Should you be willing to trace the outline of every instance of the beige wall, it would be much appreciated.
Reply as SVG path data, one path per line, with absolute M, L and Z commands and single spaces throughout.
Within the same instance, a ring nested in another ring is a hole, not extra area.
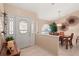
M 30 16 L 34 19 L 32 20 L 37 20 L 35 19 L 36 15 L 35 13 L 28 10 L 25 10 L 15 6 L 8 4 L 3 4 L 5 5 L 5 9 L 6 13 L 11 14 L 9 15 L 21 16 Z
M 49 52 L 53 55 L 58 55 L 59 43 L 59 39 L 58 41 L 59 37 L 57 36 L 49 35 L 45 35 L 37 34 L 36 37 L 37 41 L 36 39 L 36 43 L 38 46 L 43 48 Z
M 4 12 L 4 6 L 1 2 L 0 5 L 0 12 Z

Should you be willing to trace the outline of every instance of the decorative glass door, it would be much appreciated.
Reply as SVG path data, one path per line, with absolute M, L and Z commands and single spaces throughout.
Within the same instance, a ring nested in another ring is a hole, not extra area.
M 31 39 L 32 41 L 31 36 L 31 19 L 27 17 L 28 18 L 21 17 L 17 17 L 16 20 L 16 26 L 15 24 L 16 30 L 16 41 L 19 47 L 20 48 L 24 48 L 30 46 L 31 42 L 30 44 Z
M 31 18 L 27 17 L 8 17 L 8 31 L 7 36 L 10 35 L 8 36 L 13 36 L 14 37 L 18 47 L 20 48 L 24 48 L 30 46 L 31 44 L 32 39 L 31 36 Z

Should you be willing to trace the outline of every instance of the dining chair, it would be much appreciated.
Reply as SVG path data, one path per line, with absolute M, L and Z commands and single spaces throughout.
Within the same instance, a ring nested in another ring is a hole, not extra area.
M 77 45 L 79 38 L 79 36 L 77 36 L 76 41 L 76 45 Z
M 73 33 L 68 37 L 64 37 L 65 41 L 66 48 L 67 50 L 69 45 L 71 49 L 73 46 L 72 40 L 74 35 L 74 33 Z
M 59 40 L 61 45 L 63 46 L 63 42 L 64 32 L 60 32 L 59 35 Z
M 73 46 L 72 41 L 74 34 L 73 32 L 70 37 L 69 44 L 70 44 L 70 48 L 74 47 Z

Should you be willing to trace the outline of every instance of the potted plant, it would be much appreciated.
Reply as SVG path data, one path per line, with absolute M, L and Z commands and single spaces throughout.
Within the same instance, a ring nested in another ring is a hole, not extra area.
M 51 31 L 49 34 L 53 34 L 57 32 L 57 26 L 55 22 L 54 22 L 50 24 L 49 24 Z
M 7 39 L 6 40 L 7 42 L 10 41 L 14 40 L 13 36 L 9 36 L 5 38 Z
M 14 48 L 14 40 L 13 36 L 8 36 L 7 38 L 6 36 L 7 48 L 9 52 L 10 50 L 10 54 L 12 50 L 13 52 Z

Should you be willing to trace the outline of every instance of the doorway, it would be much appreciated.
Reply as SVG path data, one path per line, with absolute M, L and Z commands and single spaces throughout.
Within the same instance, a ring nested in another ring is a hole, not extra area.
M 7 36 L 13 36 L 16 42 L 18 47 L 21 48 L 29 47 L 29 46 L 33 44 L 29 43 L 32 41 L 32 36 L 31 27 L 32 21 L 31 17 L 18 17 L 12 16 L 8 16 L 7 27 Z M 34 41 L 33 40 L 33 42 L 34 42 Z

